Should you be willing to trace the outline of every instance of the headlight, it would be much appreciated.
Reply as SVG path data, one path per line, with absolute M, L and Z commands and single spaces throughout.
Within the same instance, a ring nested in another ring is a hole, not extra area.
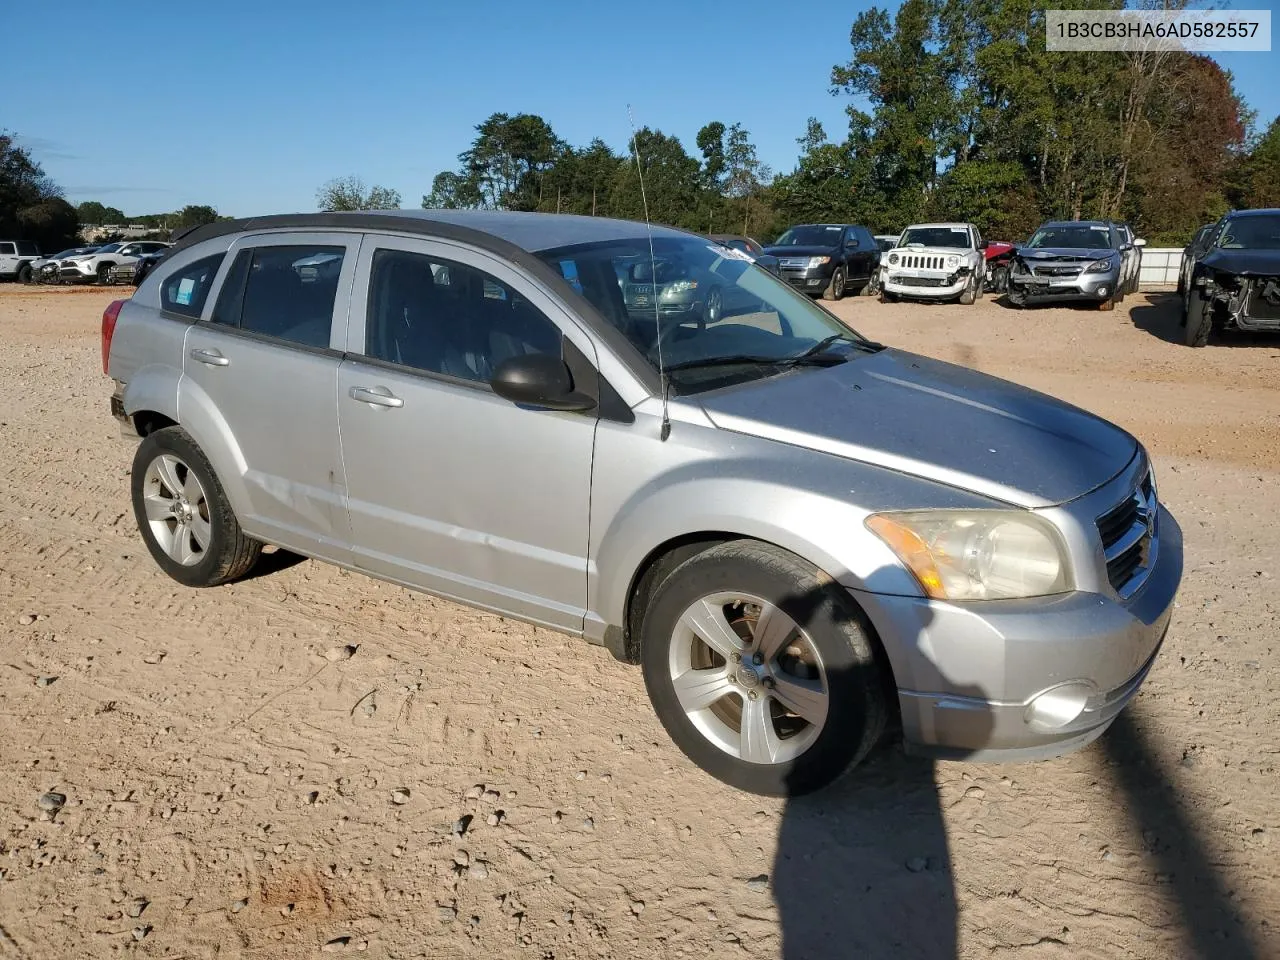
M 949 268 L 955 268 L 959 263 L 959 257 L 954 255 L 946 257 L 946 266 Z
M 671 283 L 664 289 L 664 294 L 673 294 L 686 292 L 697 288 L 697 281 L 691 280 L 679 280 Z
M 888 258 L 889 265 L 897 265 L 899 261 L 899 256 L 896 254 L 890 254 Z
M 1116 262 L 1108 258 L 1097 260 L 1091 263 L 1085 268 L 1084 273 L 1104 273 L 1109 271 L 1114 268 Z
M 929 510 L 874 514 L 866 519 L 866 525 L 889 546 L 913 575 L 929 597 L 953 601 L 1027 598 L 1066 592 L 1072 587 L 1065 547 L 1053 526 L 1025 511 L 988 510 L 956 511 Z
M 831 258 L 828 256 L 814 256 L 809 259 L 808 264 L 808 269 L 813 269 L 829 262 Z

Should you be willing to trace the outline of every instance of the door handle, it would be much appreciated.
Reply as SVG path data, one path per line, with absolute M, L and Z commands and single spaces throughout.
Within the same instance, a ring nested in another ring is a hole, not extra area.
M 190 351 L 190 356 L 199 362 L 213 366 L 228 366 L 230 363 L 230 359 L 224 356 L 217 349 L 207 350 L 197 348 Z
M 349 396 L 355 400 L 376 406 L 391 408 L 399 408 L 403 406 L 403 400 L 395 396 L 384 387 L 366 387 L 352 386 L 349 391 Z

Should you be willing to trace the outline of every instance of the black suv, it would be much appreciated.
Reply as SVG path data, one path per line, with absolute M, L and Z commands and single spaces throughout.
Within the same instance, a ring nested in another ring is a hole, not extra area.
M 1280 209 L 1257 209 L 1231 212 L 1215 226 L 1198 260 L 1193 264 L 1185 295 L 1183 320 L 1186 344 L 1195 347 L 1205 346 L 1213 334 L 1231 330 L 1280 333 Z
M 806 224 L 790 227 L 771 245 L 765 248 L 765 252 L 778 258 L 781 277 L 796 288 L 812 296 L 822 295 L 827 300 L 840 300 L 847 292 L 868 292 L 879 263 L 880 249 L 871 232 L 863 226 L 846 224 Z

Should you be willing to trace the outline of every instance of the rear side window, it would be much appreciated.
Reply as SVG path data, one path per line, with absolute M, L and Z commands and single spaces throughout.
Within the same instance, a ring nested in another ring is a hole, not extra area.
M 16 244 L 18 256 L 39 256 L 39 251 L 36 243 L 28 241 L 20 241 Z
M 195 318 L 200 316 L 218 270 L 226 254 L 220 253 L 193 262 L 169 275 L 163 281 L 160 294 L 162 309 L 167 312 Z
M 320 348 L 329 348 L 333 312 L 339 278 L 346 250 L 340 246 L 299 245 L 258 247 L 241 251 L 232 265 L 212 317 L 215 323 L 306 346 Z

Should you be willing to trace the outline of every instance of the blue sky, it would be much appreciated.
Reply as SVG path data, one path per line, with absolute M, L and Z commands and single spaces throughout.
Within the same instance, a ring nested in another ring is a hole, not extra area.
M 864 4 L 648 0 L 644 3 L 485 0 L 468 4 L 405 0 L 308 0 L 224 0 L 220 3 L 124 5 L 93 19 L 93 29 L 25 29 L 5 44 L 6 74 L 21 96 L 0 103 L 0 127 L 15 131 L 74 203 L 93 198 L 135 214 L 206 202 L 233 216 L 314 209 L 315 189 L 328 178 L 350 174 L 400 190 L 405 206 L 417 206 L 436 172 L 456 166 L 456 155 L 470 144 L 476 124 L 495 111 L 539 113 L 565 139 L 578 146 L 598 135 L 620 150 L 629 138 L 626 104 L 631 103 L 637 122 L 677 135 L 693 153 L 696 130 L 711 120 L 743 123 L 776 173 L 792 170 L 807 116 L 818 116 L 833 137 L 843 134 L 846 99 L 827 93 L 831 65 L 848 60 L 848 28 Z M 1263 126 L 1280 112 L 1280 52 L 1218 55 Z M 1278 0 L 1237 0 L 1237 8 L 1271 8 Z

